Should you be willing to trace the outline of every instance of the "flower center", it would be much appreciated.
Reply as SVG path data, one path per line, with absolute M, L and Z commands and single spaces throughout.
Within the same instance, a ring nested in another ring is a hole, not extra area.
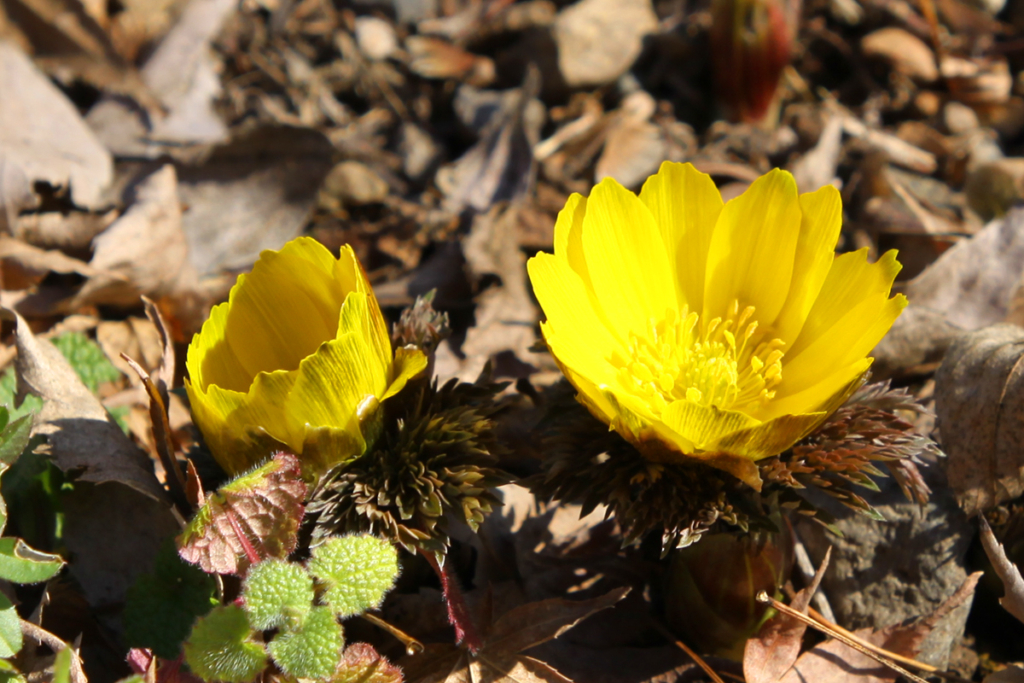
M 684 308 L 680 315 L 670 310 L 662 321 L 651 320 L 646 335 L 630 333 L 629 358 L 618 366 L 618 378 L 624 386 L 646 400 L 659 413 L 672 401 L 683 399 L 705 406 L 715 406 L 724 410 L 741 410 L 748 412 L 774 397 L 781 375 L 784 342 L 780 339 L 760 340 L 755 335 L 759 323 L 753 319 L 755 309 L 751 305 L 740 311 L 738 301 L 734 301 L 726 317 L 703 322 L 696 313 Z

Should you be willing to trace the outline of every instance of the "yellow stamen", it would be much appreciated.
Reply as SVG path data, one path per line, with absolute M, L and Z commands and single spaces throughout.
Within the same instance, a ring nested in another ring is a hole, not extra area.
M 663 410 L 670 402 L 683 399 L 706 406 L 715 406 L 724 410 L 752 409 L 773 397 L 775 388 L 781 381 L 784 342 L 778 339 L 754 339 L 758 324 L 754 319 L 755 308 L 749 305 L 740 311 L 738 301 L 734 301 L 725 319 L 717 317 L 702 325 L 697 313 L 684 308 L 681 315 L 669 310 L 662 321 L 650 320 L 646 335 L 630 334 L 629 359 L 618 363 L 618 376 L 623 386 L 647 401 L 657 411 Z

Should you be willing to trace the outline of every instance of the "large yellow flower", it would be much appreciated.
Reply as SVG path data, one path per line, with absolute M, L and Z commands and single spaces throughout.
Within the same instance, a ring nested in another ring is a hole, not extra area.
M 906 305 L 904 296 L 888 297 L 900 265 L 892 251 L 870 264 L 865 250 L 834 256 L 841 225 L 841 198 L 833 186 L 799 196 L 792 175 L 777 169 L 755 181 L 743 195 L 725 204 L 712 180 L 689 165 L 666 162 L 644 185 L 639 197 L 609 178 L 599 183 L 588 198 L 573 194 L 556 220 L 554 255 L 542 253 L 528 262 L 530 277 L 547 320 L 541 327 L 551 352 L 589 410 L 636 446 L 650 461 L 669 462 L 701 461 L 732 473 L 759 490 L 761 482 L 755 461 L 780 453 L 811 432 L 861 384 L 873 359 L 866 357 Z
M 339 260 L 314 239 L 302 237 L 290 242 L 279 251 L 264 251 L 250 274 L 239 277 L 226 302 L 215 307 L 188 349 L 186 387 L 191 403 L 193 416 L 216 460 L 230 474 L 243 471 L 267 457 L 274 448 L 286 448 L 301 457 L 304 474 L 311 479 L 333 465 L 362 454 L 375 435 L 379 403 L 400 391 L 408 380 L 426 368 L 426 357 L 418 350 L 400 348 L 393 354 L 385 320 L 363 270 L 351 248 L 343 246 Z

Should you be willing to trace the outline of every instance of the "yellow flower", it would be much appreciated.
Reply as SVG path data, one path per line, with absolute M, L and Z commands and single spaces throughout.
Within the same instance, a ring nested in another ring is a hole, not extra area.
M 238 277 L 227 302 L 216 306 L 188 348 L 186 385 L 194 418 L 216 460 L 230 474 L 241 472 L 262 461 L 276 448 L 284 448 L 300 456 L 305 477 L 314 478 L 333 465 L 364 453 L 379 424 L 379 403 L 400 391 L 407 381 L 426 368 L 426 358 L 420 351 L 400 347 L 393 356 L 387 327 L 374 294 L 351 247 L 343 246 L 339 260 L 312 238 L 301 237 L 288 243 L 279 251 L 263 251 L 250 274 Z
M 531 281 L 548 320 L 541 327 L 551 352 L 589 410 L 634 445 L 650 460 L 661 462 L 701 461 L 729 472 L 760 490 L 757 460 L 780 453 L 811 432 L 861 385 L 873 359 L 864 357 L 885 334 L 907 303 L 902 295 L 889 298 L 892 283 L 901 266 L 892 250 L 870 264 L 865 250 L 834 256 L 841 225 L 841 198 L 831 185 L 801 196 L 790 173 L 776 170 L 756 180 L 743 195 L 725 204 L 710 177 L 688 165 L 667 162 L 645 184 L 638 197 L 609 178 L 599 183 L 588 198 L 573 194 L 557 218 L 554 254 L 538 254 L 528 264 Z

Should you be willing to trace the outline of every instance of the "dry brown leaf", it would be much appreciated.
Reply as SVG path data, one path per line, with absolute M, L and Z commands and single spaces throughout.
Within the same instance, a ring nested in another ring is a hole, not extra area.
M 23 319 L 7 309 L 2 310 L 15 321 L 15 340 L 18 351 L 16 366 L 20 397 L 28 391 L 43 398 L 43 407 L 35 419 L 33 433 L 47 437 L 50 459 L 65 472 L 79 472 L 78 480 L 98 483 L 119 482 L 157 501 L 166 501 L 166 494 L 154 476 L 150 459 L 129 440 L 96 398 L 81 381 L 60 352 L 48 341 L 35 337 Z
M 1024 683 L 1024 668 L 1014 665 L 985 677 L 982 683 Z
M 983 546 L 997 574 L 1003 582 L 1005 595 L 1000 599 L 1000 603 L 1003 607 L 1020 621 L 1024 623 L 1024 580 L 1019 569 L 1007 558 L 1003 547 L 996 539 L 987 521 L 983 516 L 979 516 L 980 533 Z
M 649 0 L 581 0 L 563 9 L 555 19 L 553 31 L 558 50 L 558 63 L 562 75 L 569 86 L 603 85 L 616 79 L 629 69 L 641 52 L 643 37 L 658 30 L 658 19 Z
M 897 27 L 884 27 L 861 38 L 861 48 L 866 56 L 884 60 L 895 70 L 919 82 L 928 83 L 938 80 L 939 72 L 933 52 L 923 41 L 904 29 Z
M 1024 328 L 1006 324 L 999 324 L 961 336 L 951 346 L 936 376 L 935 398 L 943 449 L 948 455 L 947 470 L 950 483 L 962 508 L 970 516 L 1024 493 L 1024 356 Z
M 299 234 L 315 204 L 319 187 L 331 167 L 332 144 L 324 135 L 314 130 L 269 126 L 254 131 L 214 150 L 201 165 L 179 168 L 178 194 L 188 209 L 182 214 L 182 224 L 188 244 L 189 259 L 200 277 L 220 274 L 225 270 L 248 269 L 263 249 L 277 249 Z
M 41 249 L 4 235 L 0 235 L 0 267 L 2 267 L 4 290 L 24 289 L 39 282 L 50 272 L 66 274 L 77 274 L 88 277 L 98 274 L 96 270 L 86 263 L 66 255 L 62 251 Z
M 875 659 L 836 640 L 829 640 L 802 654 L 780 683 L 880 683 L 892 683 L 900 675 L 894 670 L 881 664 Z M 867 628 L 853 632 L 861 639 L 900 656 L 913 658 L 926 637 L 951 611 L 973 598 L 973 593 L 982 573 L 976 572 L 968 577 L 957 591 L 945 601 L 931 614 L 911 624 L 894 626 L 877 631 Z
M 595 168 L 595 183 L 607 177 L 613 178 L 626 187 L 633 188 L 639 187 L 647 177 L 656 172 L 660 164 L 667 156 L 667 146 L 661 128 L 650 121 L 656 109 L 654 98 L 644 91 L 638 91 L 627 96 L 623 102 L 615 122 L 607 128 L 604 148 Z
M 89 303 L 130 307 L 137 306 L 141 295 L 162 296 L 180 289 L 190 289 L 195 276 L 188 261 L 188 249 L 182 228 L 181 209 L 174 166 L 166 165 L 140 182 L 135 193 L 135 200 L 125 213 L 94 241 L 94 255 L 90 264 L 98 273 L 87 281 L 70 304 L 73 309 Z
M 540 76 L 536 69 L 530 69 L 522 87 L 509 93 L 502 99 L 500 110 L 494 113 L 481 134 L 479 142 L 452 164 L 441 168 L 436 175 L 437 184 L 446 195 L 445 209 L 457 214 L 467 207 L 480 211 L 488 211 L 495 202 L 514 200 L 526 194 L 533 184 L 536 170 L 532 151 L 538 141 L 544 118 L 544 107 L 536 98 L 540 85 Z
M 579 601 L 552 599 L 526 604 L 513 609 L 496 620 L 490 628 L 482 649 L 475 655 L 453 645 L 429 645 L 424 653 L 404 658 L 401 663 L 407 683 L 468 683 L 472 681 L 489 681 L 496 683 L 571 683 L 568 679 L 543 662 L 517 653 L 556 638 L 592 614 L 612 606 L 629 594 L 630 588 L 618 588 L 600 597 Z
M 483 87 L 493 82 L 496 74 L 494 62 L 489 58 L 475 55 L 445 41 L 427 36 L 410 36 L 405 43 L 410 55 L 409 67 L 411 71 L 426 78 L 462 80 L 474 86 Z
M 514 205 L 503 211 L 496 209 L 475 219 L 465 245 L 465 254 L 469 270 L 477 279 L 487 274 L 497 274 L 501 279 L 501 285 L 487 289 L 477 300 L 476 325 L 468 330 L 462 348 L 466 358 L 457 374 L 465 381 L 473 381 L 490 359 L 504 351 L 511 351 L 520 362 L 526 363 L 531 355 L 530 350 L 536 339 L 533 325 L 537 317 L 537 310 L 530 297 L 530 289 L 526 280 L 525 257 L 518 245 L 516 230 L 518 208 Z
M 113 169 L 111 156 L 81 119 L 75 107 L 26 56 L 10 42 L 0 41 L 0 130 L 0 166 L 3 185 L 0 189 L 0 199 L 12 193 L 8 186 L 18 186 L 11 178 L 17 173 L 10 167 L 17 167 L 27 182 L 44 181 L 56 186 L 71 186 L 71 198 L 80 206 L 95 208 L 102 204 L 102 193 L 112 181 Z M 16 206 L 21 193 L 15 190 L 13 194 Z
M 991 223 L 972 237 L 956 244 L 905 287 L 905 292 L 913 305 L 924 306 L 944 313 L 950 322 L 962 328 L 972 330 L 1004 320 L 1009 310 L 1012 296 L 1024 270 L 1024 211 L 1014 210 L 1001 221 Z
M 210 50 L 210 44 L 238 3 L 231 0 L 191 0 L 180 18 L 142 68 L 140 75 L 143 82 L 159 99 L 163 111 L 148 112 L 148 116 L 142 117 L 139 111 L 114 98 L 104 99 L 90 110 L 87 119 L 108 148 L 120 156 L 140 156 L 155 157 L 165 152 L 174 153 L 176 144 L 218 143 L 227 140 L 227 128 L 213 109 L 213 101 L 222 94 L 217 67 Z M 160 3 L 154 2 L 155 10 L 159 12 Z M 171 0 L 164 0 L 163 5 L 170 4 Z
M 756 636 L 748 640 L 744 649 L 743 666 L 746 683 L 777 683 L 794 664 L 799 656 L 802 640 L 807 627 L 804 622 L 781 612 L 767 621 Z M 830 547 L 824 557 L 810 584 L 796 594 L 789 606 L 805 614 L 827 568 L 831 552 Z

